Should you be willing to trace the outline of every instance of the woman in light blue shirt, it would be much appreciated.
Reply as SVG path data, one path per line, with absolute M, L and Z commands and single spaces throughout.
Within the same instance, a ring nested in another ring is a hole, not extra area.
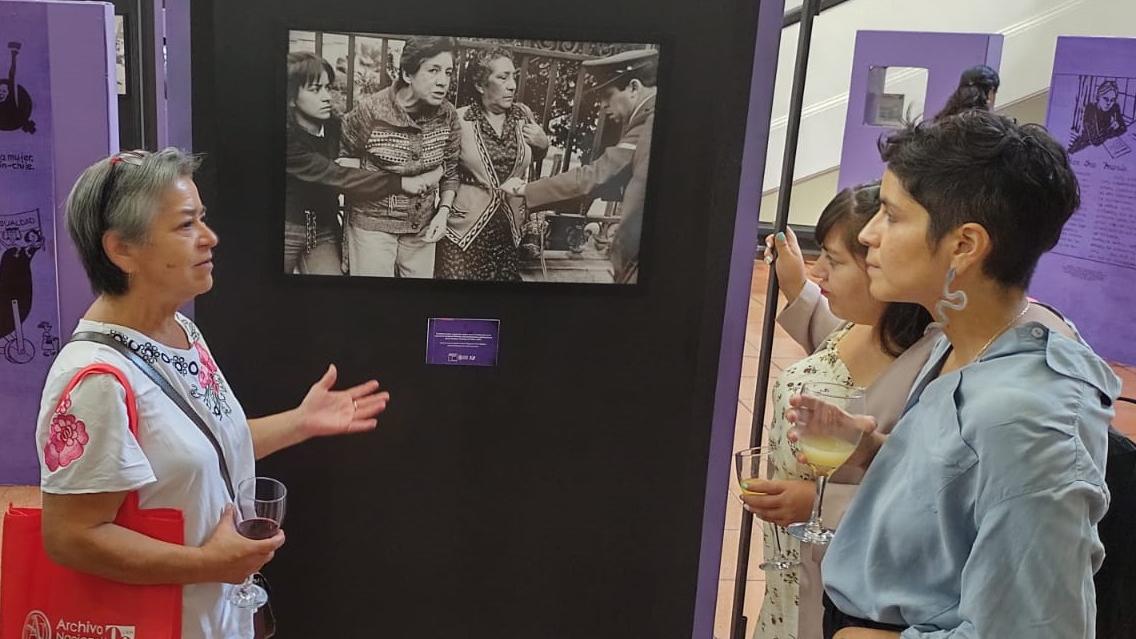
M 981 111 L 902 129 L 880 144 L 888 166 L 881 184 L 881 209 L 862 232 L 873 296 L 881 300 L 919 303 L 936 315 L 945 332 L 917 380 L 903 416 L 888 437 L 872 433 L 861 450 L 876 451 L 858 493 L 844 517 L 822 565 L 826 591 L 826 638 L 902 637 L 906 639 L 1094 638 L 1095 598 L 1092 578 L 1104 555 L 1095 527 L 1107 510 L 1109 496 L 1104 481 L 1107 433 L 1120 383 L 1111 370 L 1058 315 L 1026 299 L 1026 289 L 1040 255 L 1056 245 L 1064 224 L 1079 205 L 1078 186 L 1064 150 L 1043 129 Z M 871 418 L 855 418 L 865 430 L 871 431 Z

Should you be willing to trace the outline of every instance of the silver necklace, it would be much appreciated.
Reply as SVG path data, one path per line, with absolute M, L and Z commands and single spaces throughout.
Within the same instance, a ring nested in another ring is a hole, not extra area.
M 1021 311 L 1016 314 L 1014 318 L 992 335 L 986 343 L 985 343 L 974 357 L 972 361 L 977 361 L 993 343 L 994 341 L 1023 317 L 1030 307 L 1030 301 L 1027 299 Z

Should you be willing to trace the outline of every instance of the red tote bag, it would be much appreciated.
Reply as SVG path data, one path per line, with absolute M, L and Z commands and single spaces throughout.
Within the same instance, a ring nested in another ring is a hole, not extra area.
M 16 508 L 10 506 L 4 517 L 2 556 L 0 560 L 0 639 L 54 639 L 60 637 L 83 639 L 181 639 L 182 589 L 181 585 L 127 585 L 76 571 L 56 564 L 46 555 L 41 534 L 42 510 L 35 508 Z M 129 493 L 117 515 L 114 523 L 159 540 L 179 544 L 184 544 L 184 516 L 178 509 L 139 509 L 138 493 Z M 138 438 L 137 409 L 133 390 L 121 371 L 105 363 L 83 368 L 70 382 L 60 398 L 66 398 L 77 383 L 89 374 L 111 374 L 125 389 L 129 426 L 134 438 Z

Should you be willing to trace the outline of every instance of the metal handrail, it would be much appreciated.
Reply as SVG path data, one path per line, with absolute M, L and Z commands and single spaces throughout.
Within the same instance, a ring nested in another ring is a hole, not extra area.
M 823 3 L 832 0 L 804 0 L 801 10 L 801 28 L 797 43 L 797 52 L 786 133 L 786 142 L 783 156 L 780 193 L 774 227 L 775 231 L 783 231 L 787 226 L 796 156 L 802 116 L 805 84 L 814 19 Z M 759 354 L 753 416 L 750 428 L 749 448 L 758 446 L 762 439 L 765 416 L 765 397 L 768 390 L 779 285 L 775 269 L 770 267 L 766 297 L 767 301 L 763 318 L 763 329 Z M 754 515 L 743 509 L 742 516 L 729 635 L 729 639 L 745 639 L 747 620 L 744 614 L 745 595 Z

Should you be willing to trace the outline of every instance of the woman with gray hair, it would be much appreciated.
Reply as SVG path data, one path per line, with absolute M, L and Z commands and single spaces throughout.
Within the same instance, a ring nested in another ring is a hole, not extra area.
M 77 326 L 77 338 L 62 349 L 45 382 L 37 428 L 37 445 L 40 454 L 44 545 L 52 560 L 72 569 L 129 584 L 183 584 L 182 637 L 186 639 L 252 639 L 252 613 L 226 602 L 234 586 L 266 564 L 284 541 L 283 532 L 264 540 L 249 540 L 238 534 L 228 487 L 254 476 L 255 460 L 311 438 L 372 430 L 390 398 L 373 380 L 345 390 L 335 391 L 336 370 L 333 364 L 293 411 L 248 420 L 196 325 L 176 310 L 212 287 L 216 235 L 205 223 L 205 210 L 192 177 L 198 159 L 171 148 L 156 153 L 122 152 L 91 166 L 80 176 L 67 201 L 67 225 L 97 297 Z M 136 491 L 141 508 L 174 508 L 183 512 L 185 546 L 166 543 L 114 523 L 127 495 Z M 125 401 L 135 397 L 137 437 L 130 434 L 132 408 Z M 159 386 L 142 367 L 143 362 L 168 383 Z M 176 396 L 196 414 L 196 420 L 171 400 Z M 218 452 L 223 455 L 229 477 L 218 471 Z
M 516 100 L 517 72 L 512 53 L 508 49 L 496 47 L 477 52 L 472 66 L 473 82 L 478 98 L 474 103 L 458 110 L 461 139 L 459 170 L 460 183 L 446 230 L 446 237 L 438 244 L 435 278 L 498 281 L 520 281 L 518 249 L 527 212 L 523 198 L 503 192 L 500 186 L 509 179 L 526 179 L 530 166 L 548 152 L 549 138 L 535 120 L 531 109 Z

